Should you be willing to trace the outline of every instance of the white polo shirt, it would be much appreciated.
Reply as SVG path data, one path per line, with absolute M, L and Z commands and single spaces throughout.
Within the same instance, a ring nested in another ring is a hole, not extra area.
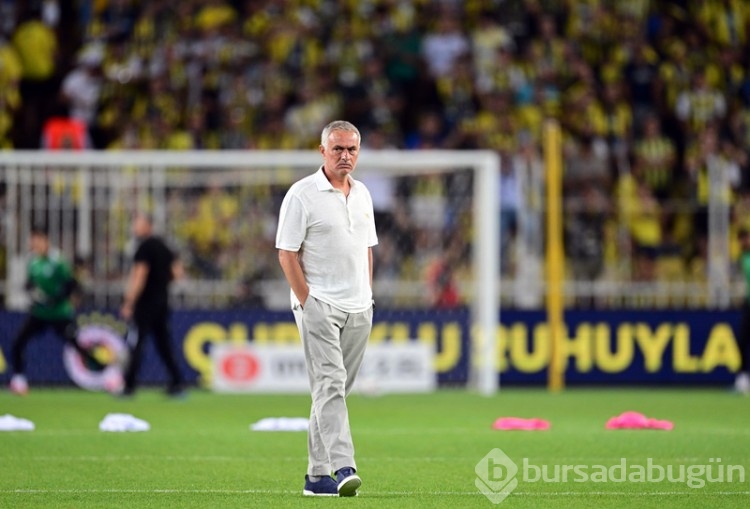
M 372 300 L 368 260 L 368 249 L 378 243 L 375 227 L 372 199 L 364 184 L 350 177 L 351 188 L 348 197 L 333 187 L 326 177 L 321 166 L 317 172 L 293 184 L 281 204 L 275 248 L 299 253 L 301 265 L 312 296 L 345 312 L 356 313 L 364 311 L 371 306 Z M 292 306 L 299 304 L 292 291 Z

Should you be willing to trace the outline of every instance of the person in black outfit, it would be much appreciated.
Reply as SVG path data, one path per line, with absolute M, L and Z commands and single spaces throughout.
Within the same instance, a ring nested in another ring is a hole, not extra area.
M 170 313 L 169 302 L 169 286 L 173 280 L 182 277 L 183 269 L 179 260 L 162 239 L 153 235 L 153 225 L 150 217 L 144 214 L 139 214 L 134 218 L 133 232 L 140 243 L 135 253 L 133 266 L 130 273 L 120 314 L 129 324 L 126 340 L 129 350 L 129 359 L 125 370 L 123 395 L 132 395 L 135 390 L 137 372 L 140 366 L 146 336 L 150 334 L 154 337 L 156 349 L 170 375 L 170 382 L 167 388 L 167 393 L 172 396 L 184 395 L 183 381 L 171 345 L 172 336 L 169 324 Z

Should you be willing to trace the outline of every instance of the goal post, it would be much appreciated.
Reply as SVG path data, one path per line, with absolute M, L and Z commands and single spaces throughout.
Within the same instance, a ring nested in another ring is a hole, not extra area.
M 548 120 L 544 127 L 544 156 L 546 171 L 547 235 L 546 250 L 547 272 L 547 288 L 546 311 L 549 330 L 550 354 L 547 377 L 548 389 L 554 392 L 561 391 L 565 386 L 564 369 L 561 348 L 565 327 L 563 314 L 564 310 L 564 267 L 565 261 L 563 239 L 562 173 L 562 139 L 560 126 L 556 121 Z
M 268 252 L 274 247 L 268 240 L 272 220 L 278 212 L 277 196 L 293 182 L 309 174 L 322 163 L 318 151 L 82 151 L 10 151 L 0 153 L 0 172 L 6 184 L 6 225 L 4 236 L 7 258 L 4 288 L 7 308 L 19 308 L 24 304 L 21 277 L 30 223 L 42 216 L 54 222 L 51 239 L 69 255 L 90 256 L 94 306 L 111 309 L 120 302 L 123 280 L 117 276 L 125 271 L 130 239 L 128 217 L 144 207 L 151 212 L 159 229 L 173 235 L 175 231 L 175 214 L 190 218 L 195 212 L 196 189 L 208 189 L 217 182 L 235 192 L 233 206 L 242 210 L 225 229 L 248 229 L 256 219 L 263 224 L 243 236 L 266 235 L 259 244 Z M 465 234 L 470 236 L 471 274 L 465 282 L 466 303 L 469 308 L 470 348 L 467 365 L 469 386 L 483 394 L 493 394 L 499 386 L 497 336 L 499 321 L 499 184 L 500 159 L 496 152 L 435 150 L 413 151 L 362 149 L 354 177 L 365 179 L 369 175 L 386 175 L 423 181 L 435 176 L 471 175 L 471 186 L 460 191 L 449 186 L 441 190 L 441 199 L 451 200 L 454 193 L 463 193 L 461 212 L 471 216 Z M 196 277 L 181 282 L 180 304 L 190 306 L 221 306 L 236 284 L 230 277 Z M 425 295 L 419 281 L 403 281 L 396 285 L 392 293 L 409 292 L 408 302 Z M 281 279 L 267 282 L 268 294 L 288 299 L 288 288 Z M 254 207 L 253 201 L 259 197 L 263 200 Z M 462 176 L 453 180 L 469 182 Z M 246 265 L 254 260 L 242 260 Z
M 474 297 L 470 305 L 471 315 L 471 347 L 469 363 L 469 385 L 484 395 L 492 395 L 499 389 L 497 332 L 499 325 L 500 301 L 499 269 L 500 265 L 499 206 L 500 181 L 499 177 L 500 161 L 498 154 L 492 151 L 452 151 L 428 150 L 424 151 L 392 151 L 362 152 L 358 167 L 364 171 L 382 171 L 388 168 L 399 168 L 412 171 L 444 171 L 464 167 L 473 170 L 474 264 Z

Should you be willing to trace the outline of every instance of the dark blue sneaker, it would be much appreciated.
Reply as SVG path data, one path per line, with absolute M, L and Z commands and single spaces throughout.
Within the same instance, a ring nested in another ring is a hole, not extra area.
M 350 467 L 344 467 L 337 471 L 336 474 L 337 489 L 339 496 L 346 497 L 357 495 L 357 490 L 362 484 L 361 478 L 356 474 L 354 469 Z
M 305 475 L 305 483 L 303 491 L 303 495 L 308 496 L 338 496 L 337 484 L 331 476 L 322 476 L 319 481 L 313 482 L 309 480 L 309 476 Z
M 174 400 L 183 400 L 187 399 L 188 394 L 186 390 L 180 385 L 171 385 L 167 387 L 166 392 L 167 397 Z

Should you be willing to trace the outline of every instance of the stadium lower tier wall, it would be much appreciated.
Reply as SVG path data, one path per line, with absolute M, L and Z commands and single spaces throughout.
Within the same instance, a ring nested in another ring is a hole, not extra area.
M 568 311 L 565 315 L 566 329 L 560 350 L 566 366 L 565 375 L 568 384 L 658 384 L 713 385 L 730 383 L 740 364 L 740 348 L 738 343 L 739 311 L 673 310 L 668 311 L 621 310 L 617 311 Z M 300 341 L 291 313 L 255 310 L 194 311 L 181 310 L 172 314 L 174 347 L 186 379 L 193 384 L 206 385 L 211 377 L 210 348 L 216 343 L 253 341 L 257 344 L 292 344 Z M 468 309 L 449 310 L 376 310 L 371 342 L 423 341 L 435 346 L 435 375 L 440 385 L 465 384 L 469 377 L 470 337 L 471 329 Z M 497 332 L 498 347 L 497 364 L 501 384 L 546 384 L 550 352 L 549 332 L 543 311 L 508 311 L 501 311 L 501 324 Z M 62 342 L 48 333 L 31 342 L 27 350 L 27 374 L 32 384 L 73 384 L 64 364 Z M 0 311 L 0 382 L 7 382 L 11 374 L 11 343 L 24 318 L 22 313 Z M 77 319 L 82 330 L 108 330 L 118 342 L 124 335 L 127 326 L 110 313 L 82 312 Z M 159 384 L 166 380 L 165 371 L 149 339 L 139 379 L 144 384 Z

